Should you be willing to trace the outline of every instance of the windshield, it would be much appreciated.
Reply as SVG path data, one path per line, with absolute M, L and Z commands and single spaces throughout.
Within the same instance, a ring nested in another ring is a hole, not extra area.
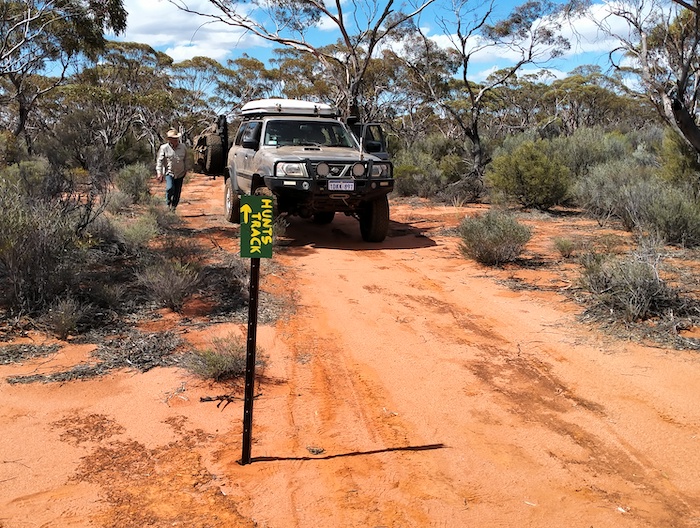
M 282 120 L 276 121 L 270 120 L 267 124 L 264 137 L 264 145 L 273 146 L 298 145 L 344 147 L 353 147 L 354 143 L 349 133 L 341 123 L 330 120 L 326 121 L 298 121 Z

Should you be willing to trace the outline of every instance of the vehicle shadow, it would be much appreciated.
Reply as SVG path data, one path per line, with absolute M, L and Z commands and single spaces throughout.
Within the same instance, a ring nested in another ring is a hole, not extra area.
M 325 225 L 314 224 L 311 220 L 295 217 L 289 217 L 285 218 L 287 225 L 284 235 L 279 240 L 280 249 L 289 253 L 296 253 L 301 249 L 320 248 L 361 251 L 396 249 L 416 249 L 437 246 L 436 242 L 425 234 L 426 230 L 409 224 L 390 220 L 389 231 L 385 240 L 380 243 L 371 243 L 363 241 L 360 232 L 359 222 L 354 218 L 337 213 L 332 223 Z
M 362 456 L 384 453 L 406 451 L 422 451 L 442 449 L 449 447 L 443 443 L 415 446 L 407 446 L 364 451 L 358 451 L 346 453 L 334 454 L 323 456 L 285 457 L 266 456 L 260 457 L 251 457 L 251 462 L 291 461 L 331 460 L 331 459 L 347 457 Z

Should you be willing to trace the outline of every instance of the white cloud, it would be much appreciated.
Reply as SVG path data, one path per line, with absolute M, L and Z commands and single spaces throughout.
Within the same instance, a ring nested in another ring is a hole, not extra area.
M 337 31 L 338 27 L 336 23 L 328 16 L 322 16 L 317 26 L 319 30 L 324 32 Z
M 182 11 L 167 0 L 123 0 L 129 14 L 127 31 L 117 39 L 145 43 L 166 53 L 178 62 L 197 56 L 207 56 L 223 63 L 226 59 L 238 57 L 244 53 L 265 61 L 271 56 L 271 50 L 275 45 L 251 34 L 229 25 Z M 591 6 L 586 17 L 581 17 L 562 26 L 562 35 L 571 41 L 571 49 L 552 66 L 570 70 L 578 65 L 588 63 L 603 64 L 607 59 L 607 53 L 617 45 L 616 40 L 599 31 L 596 21 L 605 21 L 618 34 L 625 34 L 624 22 L 617 17 L 610 17 L 611 4 L 598 3 Z M 478 76 L 513 63 L 520 58 L 516 50 L 502 46 L 489 48 L 476 52 L 471 59 L 472 68 L 482 69 Z M 311 36 L 313 43 L 322 45 L 332 41 L 337 28 L 330 18 L 324 16 Z M 219 13 L 209 0 L 187 0 L 187 5 L 192 9 L 204 13 Z M 450 38 L 435 27 L 431 39 L 443 48 L 455 47 Z M 479 41 L 475 38 L 469 45 L 473 50 Z
M 236 57 L 244 53 L 254 56 L 261 47 L 270 48 L 269 44 L 257 37 L 222 22 L 213 22 L 206 18 L 182 11 L 166 0 L 125 0 L 124 4 L 128 14 L 127 30 L 117 40 L 145 43 L 169 55 L 177 62 L 197 56 L 205 56 L 223 62 L 228 58 Z M 190 8 L 205 13 L 212 13 L 211 5 L 208 1 L 201 0 L 187 3 Z

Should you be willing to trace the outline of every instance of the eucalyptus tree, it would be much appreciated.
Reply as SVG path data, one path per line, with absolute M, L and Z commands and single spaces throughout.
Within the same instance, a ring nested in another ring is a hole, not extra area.
M 31 152 L 32 139 L 25 129 L 29 116 L 39 101 L 64 80 L 69 65 L 79 56 L 92 56 L 104 48 L 106 42 L 104 34 L 108 30 L 118 34 L 126 28 L 127 14 L 122 0 L 99 0 L 87 2 L 80 0 L 0 0 L 0 80 L 0 100 L 13 105 L 15 117 L 12 126 L 13 133 L 17 136 L 24 134 L 27 146 Z M 51 82 L 37 82 L 40 74 L 51 68 Z
M 222 102 L 217 93 L 221 78 L 224 74 L 225 67 L 215 60 L 208 57 L 195 57 L 191 59 L 171 64 L 170 69 L 172 87 L 178 89 L 182 106 L 187 109 L 187 115 L 181 117 L 185 127 L 190 131 L 212 122 L 217 115 L 222 111 Z
M 544 66 L 551 60 L 562 55 L 569 47 L 569 42 L 559 34 L 561 24 L 558 15 L 566 6 L 545 0 L 532 0 L 514 8 L 505 18 L 498 18 L 496 1 L 475 4 L 467 0 L 453 0 L 447 14 L 438 17 L 437 22 L 449 43 L 448 51 L 452 54 L 457 70 L 456 76 L 435 75 L 429 64 L 435 55 L 433 41 L 421 32 L 418 40 L 412 39 L 399 56 L 406 57 L 407 64 L 414 74 L 413 78 L 424 95 L 455 125 L 455 132 L 463 142 L 465 151 L 469 153 L 471 169 L 454 188 L 463 189 L 465 194 L 473 196 L 483 187 L 483 176 L 490 157 L 482 136 L 482 129 L 486 104 L 496 88 L 504 85 L 526 65 Z M 493 73 L 485 81 L 475 82 L 472 67 L 476 58 L 498 50 L 507 52 L 511 60 L 509 65 Z
M 281 91 L 281 95 L 288 98 L 313 100 L 321 102 L 336 102 L 338 98 L 338 80 L 332 68 L 325 67 L 312 54 L 292 48 L 275 48 L 273 57 L 270 62 Z
M 272 0 L 254 0 L 249 3 L 209 0 L 216 12 L 207 14 L 188 7 L 183 0 L 167 0 L 182 10 L 247 31 L 264 40 L 311 55 L 326 69 L 333 72 L 342 71 L 342 77 L 336 79 L 341 90 L 336 102 L 347 115 L 356 115 L 359 107 L 358 101 L 372 61 L 376 56 L 382 43 L 390 36 L 405 26 L 435 0 L 409 0 L 399 6 L 394 0 L 357 0 L 351 3 L 340 0 L 290 0 L 283 2 Z M 321 24 L 332 27 L 341 35 L 334 46 L 316 46 L 309 41 L 311 33 L 316 32 Z
M 217 92 L 226 108 L 228 113 L 233 113 L 243 104 L 249 100 L 253 99 L 280 96 L 282 88 L 279 74 L 272 69 L 268 69 L 263 62 L 244 53 L 241 57 L 227 61 L 227 65 L 222 76 L 219 80 Z
M 113 154 L 118 143 L 131 134 L 137 140 L 146 140 L 153 150 L 161 140 L 164 130 L 174 125 L 174 121 L 184 110 L 178 92 L 171 85 L 169 70 L 173 62 L 170 57 L 144 44 L 119 42 L 109 42 L 97 60 L 90 66 L 73 76 L 60 92 L 62 106 L 67 114 L 81 120 L 88 131 L 89 144 L 84 146 L 98 145 L 109 155 Z M 60 128 L 60 119 L 57 124 Z
M 344 79 L 345 71 L 336 64 L 322 64 L 313 55 L 290 48 L 275 49 L 275 57 L 270 61 L 274 68 L 271 72 L 275 79 L 283 96 L 291 98 L 299 98 L 331 103 L 343 109 L 347 102 Z M 365 121 L 384 121 L 391 116 L 390 108 L 397 95 L 396 93 L 395 74 L 391 60 L 381 56 L 368 60 L 362 83 L 358 85 L 353 104 L 359 111 L 353 115 L 361 115 Z M 342 53 L 336 43 L 319 49 L 328 54 Z
M 501 85 L 494 88 L 490 98 L 484 102 L 485 129 L 491 137 L 501 139 L 509 135 L 532 131 L 539 134 L 550 128 L 556 117 L 548 111 L 546 103 L 545 94 L 550 88 L 546 81 L 550 80 L 545 71 L 537 74 L 513 75 Z
M 620 46 L 609 53 L 612 64 L 617 71 L 631 80 L 628 84 L 630 90 L 646 97 L 651 103 L 665 122 L 670 126 L 700 155 L 700 129 L 697 118 L 700 107 L 700 23 L 698 19 L 697 2 L 683 2 L 667 0 L 623 0 L 608 5 L 610 15 L 598 23 L 601 29 L 618 40 Z M 624 30 L 619 30 L 621 20 Z
M 606 128 L 620 124 L 628 113 L 626 109 L 630 107 L 631 99 L 618 94 L 616 90 L 611 89 L 610 84 L 599 69 L 591 71 L 579 70 L 573 72 L 565 78 L 553 81 L 542 98 L 549 104 L 551 114 L 559 119 L 562 125 L 562 130 L 565 134 L 570 135 L 580 128 L 598 126 Z

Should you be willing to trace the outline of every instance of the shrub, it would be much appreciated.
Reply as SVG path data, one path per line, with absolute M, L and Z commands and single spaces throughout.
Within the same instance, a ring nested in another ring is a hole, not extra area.
M 437 167 L 433 166 L 419 166 L 411 164 L 403 163 L 395 166 L 394 177 L 395 175 L 395 188 L 398 195 L 403 196 L 409 196 L 430 197 L 435 195 L 443 186 L 441 174 Z
M 523 143 L 510 153 L 502 151 L 495 156 L 487 174 L 487 182 L 496 191 L 502 193 L 508 198 L 514 199 L 523 206 L 546 210 L 564 201 L 568 194 L 570 182 L 570 171 L 562 162 L 554 158 L 546 152 L 546 141 L 539 140 L 534 142 L 528 141 Z
M 64 340 L 72 333 L 76 331 L 79 323 L 85 314 L 86 308 L 77 301 L 71 297 L 65 297 L 55 303 L 44 317 L 46 323 L 49 327 L 59 339 Z
M 51 196 L 47 194 L 47 181 L 51 179 L 51 170 L 48 161 L 42 158 L 36 158 L 9 165 L 1 170 L 0 178 L 4 181 L 3 185 L 12 186 L 21 196 L 32 197 L 38 199 L 43 199 Z
M 464 219 L 459 226 L 459 233 L 462 241 L 461 248 L 463 254 L 483 264 L 496 265 L 515 260 L 520 254 L 524 246 L 531 238 L 531 230 L 527 226 L 521 225 L 509 212 L 498 210 L 491 210 L 481 217 Z
M 409 196 L 432 197 L 436 196 L 448 185 L 458 181 L 468 174 L 470 169 L 461 145 L 457 142 L 439 135 L 432 135 L 413 145 L 410 150 L 400 150 L 394 157 L 394 174 L 396 182 L 395 191 L 402 196 Z
M 577 243 L 571 239 L 567 238 L 558 237 L 553 240 L 554 249 L 555 248 L 563 258 L 570 258 L 578 247 Z
M 577 199 L 589 213 L 603 222 L 612 217 L 619 218 L 627 230 L 650 233 L 663 238 L 669 243 L 693 247 L 700 246 L 700 203 L 692 189 L 686 186 L 677 187 L 655 178 L 651 169 L 630 163 L 626 160 L 603 165 L 595 168 L 589 177 L 579 182 L 574 191 Z
M 175 236 L 164 236 L 163 243 L 160 254 L 169 260 L 175 260 L 182 262 L 196 263 L 202 261 L 205 253 L 205 251 L 199 243 L 194 239 Z
M 659 259 L 649 256 L 634 255 L 623 258 L 614 258 L 598 254 L 587 254 L 582 259 L 581 281 L 584 288 L 593 294 L 594 298 L 593 312 L 597 311 L 607 315 L 613 314 L 616 318 L 621 318 L 626 322 L 634 322 L 664 315 L 668 311 L 683 305 L 677 291 L 666 284 L 659 276 Z
M 106 196 L 106 210 L 113 214 L 118 214 L 123 212 L 133 205 L 133 200 L 131 196 L 120 190 L 113 190 Z
M 69 288 L 72 278 L 78 274 L 81 261 L 77 257 L 79 251 L 74 225 L 60 204 L 33 199 L 25 195 L 18 189 L 18 184 L 4 184 L 0 188 L 0 279 L 5 300 L 11 308 L 33 312 L 46 305 L 53 299 Z
M 151 176 L 149 168 L 143 163 L 137 163 L 123 168 L 118 172 L 115 183 L 118 189 L 129 196 L 134 203 L 137 204 L 150 195 L 149 190 L 149 180 Z
M 697 158 L 697 153 L 687 145 L 685 141 L 672 129 L 667 128 L 664 135 L 662 143 L 661 156 L 662 165 L 661 170 L 661 176 L 665 181 L 685 187 L 690 186 L 696 195 L 700 190 L 700 164 Z
M 585 177 L 594 166 L 614 160 L 622 159 L 628 155 L 633 149 L 628 140 L 619 133 L 607 133 L 599 127 L 580 127 L 570 136 L 563 136 L 553 139 L 550 144 L 548 151 L 570 169 L 574 178 Z
M 684 189 L 668 186 L 662 186 L 658 191 L 652 194 L 648 208 L 643 218 L 642 228 L 655 234 L 672 244 L 677 244 L 688 247 L 700 247 L 700 203 L 691 190 L 684 191 Z
M 646 202 L 649 191 L 654 192 L 651 187 L 653 178 L 653 174 L 649 168 L 637 165 L 630 157 L 595 166 L 585 178 L 580 178 L 572 188 L 572 193 L 577 204 L 582 207 L 602 225 L 612 218 L 619 218 L 628 229 L 633 229 L 638 223 L 638 217 Z
M 138 217 L 135 221 L 128 224 L 120 229 L 120 235 L 125 246 L 131 251 L 135 253 L 139 253 L 147 246 L 149 242 L 159 234 L 159 227 L 156 218 L 150 214 L 146 214 Z
M 287 229 L 289 225 L 288 221 L 282 216 L 277 216 L 274 221 L 273 226 L 273 247 L 279 247 L 283 238 L 285 237 Z
M 145 269 L 137 274 L 137 282 L 146 289 L 153 301 L 174 311 L 180 311 L 186 298 L 193 292 L 198 282 L 198 273 L 188 265 L 175 261 L 162 261 Z
M 18 159 L 20 152 L 20 150 L 17 138 L 9 130 L 2 130 L 0 133 L 0 167 L 3 167 L 9 164 L 15 163 Z
M 177 226 L 182 224 L 182 219 L 177 215 L 167 210 L 162 202 L 158 199 L 153 200 L 156 197 L 151 197 L 151 202 L 148 207 L 148 215 L 155 219 L 158 230 L 167 232 Z
M 213 338 L 211 343 L 212 347 L 202 351 L 195 351 L 188 356 L 185 362 L 186 368 L 195 375 L 205 379 L 212 379 L 217 382 L 244 376 L 246 369 L 246 348 L 242 338 L 230 333 L 226 338 Z M 256 366 L 264 366 L 265 362 L 259 349 L 256 355 Z

